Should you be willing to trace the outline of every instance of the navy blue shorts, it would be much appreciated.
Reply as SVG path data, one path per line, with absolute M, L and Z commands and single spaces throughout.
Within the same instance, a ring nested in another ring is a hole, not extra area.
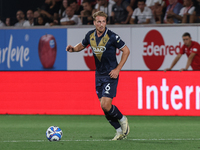
M 118 77 L 117 79 L 113 79 L 109 77 L 111 76 L 96 76 L 96 92 L 98 96 L 98 98 L 105 97 L 114 98 L 116 96 L 116 92 L 118 83 Z

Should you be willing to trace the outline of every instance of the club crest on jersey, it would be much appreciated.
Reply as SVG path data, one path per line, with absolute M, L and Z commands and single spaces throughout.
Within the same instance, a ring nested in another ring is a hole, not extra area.
M 103 44 L 105 44 L 109 41 L 108 40 L 107 38 L 102 38 Z

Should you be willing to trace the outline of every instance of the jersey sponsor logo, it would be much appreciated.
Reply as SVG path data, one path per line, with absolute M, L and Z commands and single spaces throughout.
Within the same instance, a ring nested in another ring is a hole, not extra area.
M 101 61 L 101 56 L 102 58 L 103 53 L 106 49 L 106 45 L 109 39 L 110 39 L 107 33 L 104 37 L 103 36 L 99 43 L 98 45 L 97 45 L 95 37 L 95 32 L 93 32 L 90 36 L 90 44 L 92 48 L 93 52 L 96 56 L 99 61 Z
M 176 55 L 180 52 L 181 46 L 181 42 L 179 42 L 179 44 L 174 46 L 172 45 L 166 45 L 164 40 L 163 37 L 159 31 L 155 30 L 150 30 L 146 35 L 144 38 L 143 43 L 143 54 L 142 54 L 145 65 L 151 70 L 157 70 L 160 68 L 164 61 L 166 55 Z
M 102 54 L 106 49 L 107 48 L 103 46 L 100 46 L 96 47 L 92 47 L 93 51 L 96 55 Z
M 84 54 L 83 55 L 85 63 L 90 70 L 95 70 L 96 69 L 95 62 L 93 55 L 94 54 L 92 49 L 90 45 L 89 45 L 83 50 Z M 122 52 L 118 49 L 116 49 L 116 56 L 122 58 L 120 57 Z

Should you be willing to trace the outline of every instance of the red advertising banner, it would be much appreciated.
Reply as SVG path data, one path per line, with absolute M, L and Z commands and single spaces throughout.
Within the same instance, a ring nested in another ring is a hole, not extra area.
M 92 115 L 103 115 L 95 90 L 95 71 L 24 71 L 18 72 L 0 72 L 0 114 L 55 114 Z M 167 72 L 161 71 L 121 71 L 120 74 L 116 98 L 113 99 L 113 103 L 120 109 L 123 114 L 128 115 L 155 115 L 159 116 L 163 115 L 178 116 L 200 116 L 200 80 L 198 71 L 186 71 L 182 72 L 176 71 L 171 71 Z

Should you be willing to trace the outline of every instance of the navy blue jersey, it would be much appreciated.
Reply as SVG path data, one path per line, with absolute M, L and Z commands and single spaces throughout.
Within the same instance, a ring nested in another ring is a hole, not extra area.
M 119 36 L 110 30 L 106 28 L 106 29 L 103 35 L 99 37 L 98 37 L 96 33 L 96 29 L 89 31 L 86 35 L 82 42 L 82 45 L 86 47 L 89 43 L 91 47 L 93 52 L 93 55 L 95 59 L 96 71 L 96 75 L 107 75 L 111 72 L 110 71 L 116 68 L 118 64 L 116 56 L 116 48 L 121 49 L 125 46 L 125 43 L 121 40 Z

